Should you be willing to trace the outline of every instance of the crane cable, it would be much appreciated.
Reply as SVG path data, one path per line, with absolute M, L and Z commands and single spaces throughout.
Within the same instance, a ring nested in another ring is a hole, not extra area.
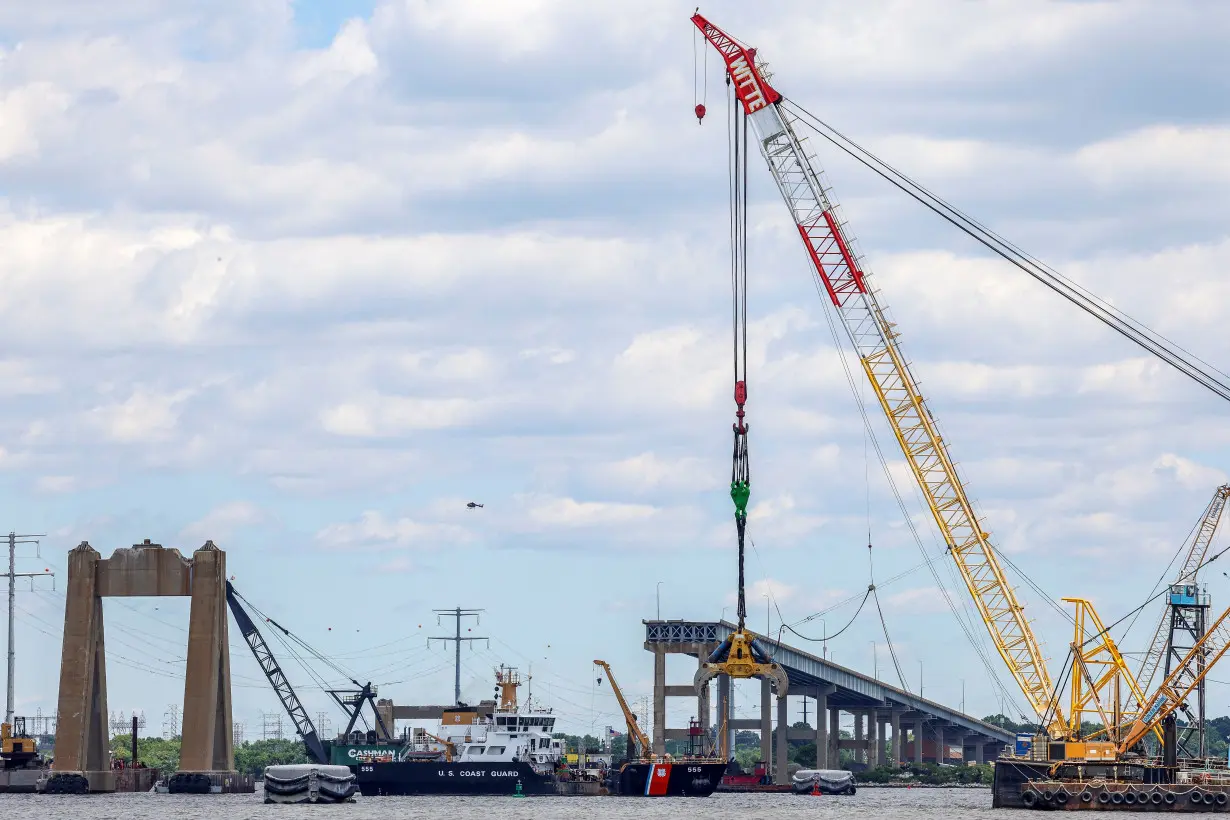
M 1230 376 L 1163 335 L 1145 325 L 996 233 L 929 190 L 825 122 L 791 100 L 783 100 L 782 105 L 807 127 L 952 225 L 1062 297 L 1221 398 L 1230 400 Z
M 821 299 L 826 308 L 823 313 L 848 386 L 858 408 L 863 425 L 905 524 L 911 535 L 946 604 L 957 622 L 971 648 L 975 652 L 987 673 L 987 678 L 999 691 L 1004 703 L 1010 703 L 1022 718 L 1028 720 L 1015 697 L 996 673 L 997 666 L 993 665 L 987 649 L 975 636 L 977 632 L 972 623 L 972 616 L 963 617 L 961 611 L 941 577 L 931 554 L 928 550 L 909 510 L 873 427 L 865 404 L 859 400 L 859 393 L 842 338 L 838 333 L 832 310 L 828 308 L 829 300 Z M 810 277 L 819 296 L 820 286 L 815 277 Z M 963 603 L 967 610 L 970 606 L 967 598 L 963 598 Z M 951 562 L 942 562 L 951 569 Z M 918 490 L 915 485 L 916 500 Z
M 733 426 L 733 450 L 730 494 L 735 505 L 735 517 L 738 545 L 738 630 L 743 633 L 746 619 L 745 580 L 745 543 L 747 507 L 750 496 L 750 474 L 744 404 L 747 398 L 747 156 L 747 116 L 733 99 L 727 74 L 729 118 L 728 122 L 731 265 L 734 385 L 736 420 Z

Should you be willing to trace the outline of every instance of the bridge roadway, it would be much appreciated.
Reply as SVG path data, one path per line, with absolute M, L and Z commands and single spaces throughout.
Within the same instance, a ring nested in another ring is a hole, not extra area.
M 788 699 L 802 697 L 814 698 L 815 707 L 815 727 L 778 732 L 776 753 L 771 749 L 774 694 L 768 681 L 762 681 L 760 718 L 734 719 L 730 679 L 723 675 L 716 679 L 718 694 L 716 717 L 720 725 L 725 715 L 726 730 L 719 740 L 721 756 L 730 758 L 736 730 L 760 731 L 762 759 L 768 762 L 775 783 L 787 783 L 788 740 L 815 741 L 819 768 L 838 768 L 839 748 L 855 752 L 855 767 L 898 764 L 905 761 L 959 763 L 966 760 L 984 762 L 997 756 L 1004 745 L 1014 742 L 1014 733 L 761 635 L 758 640 L 786 670 L 789 678 L 788 697 L 777 702 L 777 725 L 788 725 Z M 645 649 L 654 653 L 653 751 L 663 755 L 666 739 L 688 740 L 688 730 L 666 728 L 666 698 L 695 698 L 702 731 L 708 736 L 711 724 L 712 682 L 698 695 L 690 683 L 669 686 L 666 681 L 666 654 L 686 654 L 697 658 L 698 666 L 736 627 L 725 621 L 646 620 Z M 841 738 L 839 729 L 842 712 L 853 716 L 853 738 Z

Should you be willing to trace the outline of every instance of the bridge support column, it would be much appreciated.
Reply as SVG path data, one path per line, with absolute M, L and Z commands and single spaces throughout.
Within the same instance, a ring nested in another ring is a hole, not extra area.
M 760 742 L 762 760 L 765 766 L 766 774 L 772 775 L 773 764 L 772 745 L 772 730 L 771 685 L 768 680 L 761 679 L 761 704 L 760 713 L 761 727 L 760 731 L 761 735 Z
M 836 768 L 840 768 L 840 709 L 835 707 L 829 710 L 829 759 L 831 767 Z
M 866 764 L 868 760 L 864 718 L 866 713 L 861 710 L 853 712 L 854 724 L 855 756 L 855 761 Z
M 902 757 L 902 731 L 899 710 L 894 709 L 891 714 L 892 741 L 891 742 L 891 760 L 890 765 L 895 768 L 899 767 Z
M 788 697 L 777 698 L 777 727 L 776 758 L 774 768 L 774 782 L 779 785 L 785 785 L 789 783 L 788 774 L 789 750 L 788 739 L 789 724 L 788 711 Z
M 871 710 L 868 714 L 870 747 L 868 753 L 868 766 L 884 766 L 883 752 L 884 746 L 881 731 L 881 719 L 877 711 Z
M 729 760 L 733 755 L 733 739 L 734 731 L 729 724 L 731 712 L 731 680 L 728 675 L 718 675 L 718 724 L 720 735 L 718 739 L 719 753 L 723 760 Z
M 945 738 L 945 727 L 943 721 L 936 722 L 935 730 L 936 764 L 942 764 L 947 762 L 947 748 Z
M 652 748 L 653 755 L 663 755 L 665 751 L 666 705 L 665 693 L 666 675 L 665 647 L 654 646 L 654 655 L 653 729 Z
M 816 735 L 815 739 L 816 757 L 816 768 L 821 769 L 829 768 L 829 740 L 826 722 L 828 715 L 827 698 L 835 690 L 835 686 L 828 684 L 822 684 L 816 688 Z
M 915 722 L 912 733 L 913 735 L 913 763 L 923 763 L 923 734 L 925 730 L 925 721 L 920 718 Z

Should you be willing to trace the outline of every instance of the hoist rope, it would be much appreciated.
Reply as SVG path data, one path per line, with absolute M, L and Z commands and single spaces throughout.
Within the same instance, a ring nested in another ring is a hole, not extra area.
M 746 620 L 745 575 L 745 541 L 747 506 L 750 496 L 750 473 L 744 405 L 747 397 L 747 277 L 747 118 L 738 102 L 734 100 L 727 74 L 728 92 L 728 138 L 731 250 L 732 324 L 734 395 L 737 407 L 733 436 L 731 496 L 734 503 L 738 546 L 738 583 L 737 618 L 739 631 L 743 631 Z
M 1026 713 L 1021 710 L 1015 694 L 1010 691 L 995 672 L 996 668 L 983 644 L 976 638 L 977 630 L 965 619 L 936 568 L 936 563 L 926 548 L 890 468 L 871 423 L 870 417 L 864 404 L 858 400 L 859 392 L 845 350 L 841 335 L 837 331 L 829 300 L 823 298 L 819 284 L 813 276 L 812 283 L 826 308 L 824 315 L 849 388 L 858 408 L 864 427 L 903 519 L 941 594 L 968 642 L 987 672 L 989 681 L 999 690 L 1004 702 L 1013 704 L 1016 711 L 1024 718 Z M 968 599 L 963 599 L 965 607 L 970 607 Z M 952 562 L 943 562 L 950 567 Z
M 1023 250 L 955 207 L 808 111 L 792 101 L 784 100 L 782 105 L 813 131 L 940 217 L 1040 283 L 1207 389 L 1224 399 L 1230 400 L 1230 376 L 1163 335 L 1155 331 Z

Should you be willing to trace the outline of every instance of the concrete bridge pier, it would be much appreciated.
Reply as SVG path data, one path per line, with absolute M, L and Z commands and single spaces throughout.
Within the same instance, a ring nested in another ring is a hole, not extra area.
M 68 554 L 68 583 L 62 651 L 54 764 L 47 790 L 106 792 L 115 790 L 115 778 L 110 768 L 104 632 L 102 597 L 182 596 L 191 597 L 183 709 L 181 768 L 193 775 L 194 791 L 211 778 L 234 778 L 230 669 L 225 594 L 225 553 L 209 541 L 186 560 L 179 551 L 146 541 L 131 548 L 118 549 L 106 560 L 85 541 Z

